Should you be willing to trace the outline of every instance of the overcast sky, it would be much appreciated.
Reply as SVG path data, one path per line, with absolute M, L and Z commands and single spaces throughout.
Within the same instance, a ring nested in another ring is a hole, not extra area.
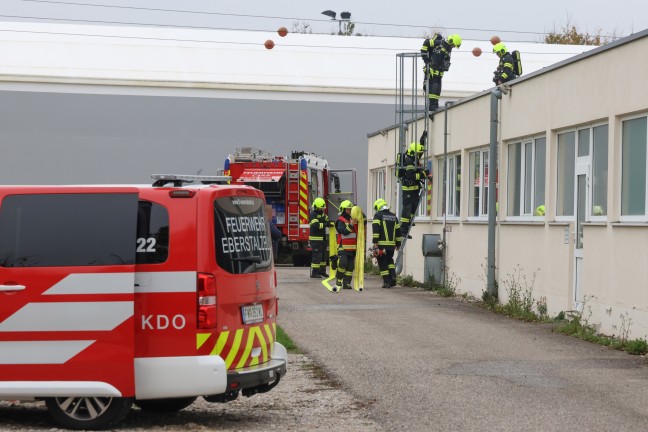
M 351 21 L 356 23 L 355 31 L 366 35 L 420 37 L 431 29 L 445 29 L 445 33 L 458 33 L 465 39 L 488 39 L 495 33 L 505 40 L 539 42 L 543 33 L 559 29 L 569 22 L 581 32 L 595 33 L 600 29 L 603 35 L 625 36 L 648 28 L 648 0 L 555 0 L 504 2 L 477 0 L 450 1 L 406 0 L 383 2 L 372 0 L 151 0 L 0 0 L 0 19 L 10 21 L 43 21 L 36 18 L 68 19 L 137 24 L 156 24 L 255 30 L 276 30 L 280 25 L 292 30 L 293 23 L 308 24 L 314 33 L 329 33 L 337 31 L 338 24 L 320 13 L 326 10 L 336 11 L 339 19 L 341 11 L 351 12 Z

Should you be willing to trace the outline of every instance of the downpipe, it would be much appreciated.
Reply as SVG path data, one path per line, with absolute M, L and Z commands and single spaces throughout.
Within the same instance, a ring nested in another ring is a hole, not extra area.
M 495 278 L 495 252 L 497 205 L 496 194 L 497 178 L 497 163 L 498 157 L 497 153 L 498 149 L 497 141 L 498 131 L 498 101 L 502 96 L 502 91 L 498 88 L 491 90 L 490 109 L 490 134 L 489 157 L 489 183 L 488 206 L 488 243 L 487 266 L 487 292 L 492 296 L 496 295 Z

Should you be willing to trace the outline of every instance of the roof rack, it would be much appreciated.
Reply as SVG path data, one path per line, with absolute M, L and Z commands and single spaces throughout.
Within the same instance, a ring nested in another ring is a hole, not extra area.
M 252 147 L 244 147 L 240 148 L 236 148 L 233 157 L 233 162 L 249 162 L 272 161 L 280 158 L 269 152 Z
M 150 176 L 154 180 L 153 187 L 162 187 L 170 183 L 172 183 L 174 187 L 180 187 L 184 184 L 191 183 L 199 181 L 203 184 L 225 184 L 231 180 L 231 176 L 220 175 L 214 176 L 192 175 L 162 174 L 154 174 Z

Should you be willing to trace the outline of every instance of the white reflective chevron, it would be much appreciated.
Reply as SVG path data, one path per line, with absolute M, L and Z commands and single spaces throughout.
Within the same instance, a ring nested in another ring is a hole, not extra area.
M 66 302 L 44 303 L 29 303 L 0 323 L 0 332 L 53 331 L 111 331 L 134 314 L 133 301 L 123 301 L 121 302 Z
M 125 273 L 90 273 L 70 274 L 43 293 L 43 295 L 78 294 L 116 294 L 170 292 L 195 292 L 197 272 L 188 271 L 180 271 L 178 272 L 147 272 Z
M 134 277 L 134 273 L 130 272 L 126 273 L 91 273 L 71 274 L 67 276 L 59 282 L 43 293 L 44 295 L 67 294 L 124 294 L 133 293 Z
M 180 271 L 176 272 L 139 272 L 135 273 L 135 293 L 160 293 L 164 292 L 168 293 L 179 292 L 196 292 L 197 273 L 190 271 Z
M 63 364 L 95 342 L 94 340 L 80 340 L 78 341 L 24 341 L 0 342 L 0 364 Z

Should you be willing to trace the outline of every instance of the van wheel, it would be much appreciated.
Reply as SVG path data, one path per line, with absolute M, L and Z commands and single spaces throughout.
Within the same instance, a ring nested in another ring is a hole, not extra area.
M 123 420 L 127 415 L 133 403 L 132 398 L 90 397 L 55 397 L 45 399 L 48 412 L 55 422 L 66 428 L 73 429 L 79 429 L 94 430 L 110 428 Z
M 135 404 L 145 411 L 153 413 L 170 413 L 179 411 L 191 405 L 196 399 L 196 397 L 186 397 L 184 398 L 169 398 L 163 399 L 141 400 L 136 400 Z

